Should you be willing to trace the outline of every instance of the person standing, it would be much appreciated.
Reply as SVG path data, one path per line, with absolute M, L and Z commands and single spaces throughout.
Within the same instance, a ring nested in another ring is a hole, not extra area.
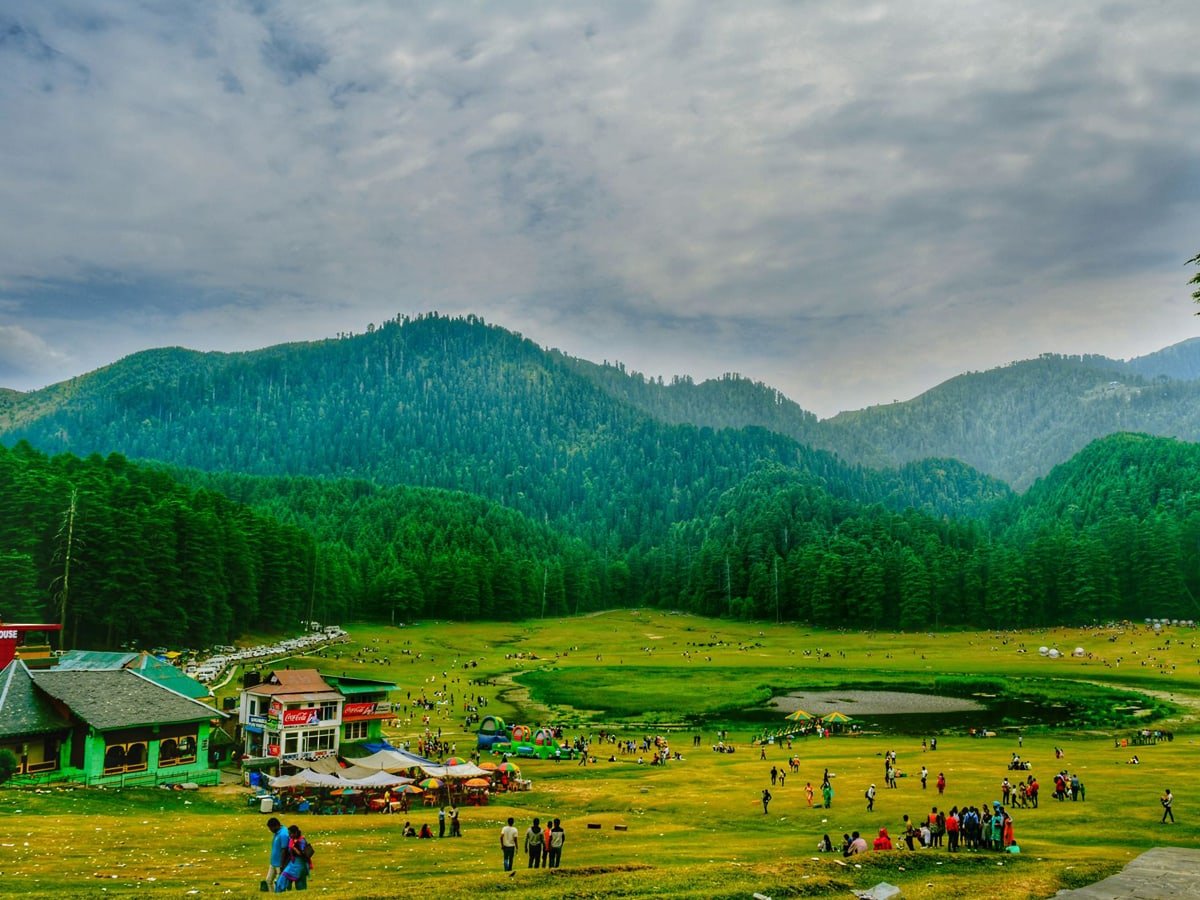
M 562 849 L 565 842 L 565 832 L 561 825 L 560 819 L 555 818 L 551 829 L 550 852 L 550 868 L 557 868 L 561 866 L 561 861 Z
M 550 847 L 552 832 L 552 819 L 548 817 L 542 831 L 542 856 L 541 867 L 548 867 L 550 860 Z
M 805 793 L 808 807 L 811 808 L 813 805 L 814 793 L 814 789 L 810 781 L 806 783 L 805 789 Z
M 832 786 L 829 780 L 825 780 L 821 786 L 824 808 L 830 809 L 834 793 Z
M 287 853 L 290 840 L 290 836 L 288 831 L 277 817 L 270 817 L 266 824 L 273 836 L 269 857 L 269 865 L 262 889 L 266 891 L 271 891 L 287 861 Z
M 527 868 L 539 868 L 540 864 L 543 839 L 540 826 L 540 819 L 534 818 L 531 826 L 525 834 L 524 845 L 528 855 Z
M 778 773 L 777 767 L 773 765 L 770 771 L 770 776 L 772 787 L 776 784 Z
M 451 806 L 448 815 L 450 822 L 450 837 L 461 837 L 461 826 L 459 818 L 459 813 L 456 807 Z
M 1165 824 L 1169 816 L 1172 824 L 1175 823 L 1173 812 L 1173 794 L 1168 787 L 1160 800 L 1164 810 L 1161 822 Z
M 866 811 L 869 812 L 873 811 L 873 806 L 876 794 L 876 786 L 871 783 L 865 794 L 867 803 L 866 807 Z
M 764 788 L 762 792 L 762 802 L 764 814 L 765 816 L 768 812 L 768 805 L 772 798 L 772 796 L 768 789 Z
M 922 790 L 925 790 L 927 786 L 928 772 L 927 768 L 923 765 L 920 772 L 920 778 L 922 786 Z
M 438 838 L 445 838 L 446 826 L 446 808 L 444 804 L 439 808 L 438 815 Z
M 946 784 L 946 780 L 944 774 L 940 772 L 937 779 L 936 784 L 939 795 L 944 794 Z
M 510 873 L 513 869 L 513 857 L 517 855 L 517 840 L 518 836 L 516 827 L 513 823 L 512 816 L 509 816 L 507 825 L 500 829 L 500 852 L 504 858 L 504 871 Z

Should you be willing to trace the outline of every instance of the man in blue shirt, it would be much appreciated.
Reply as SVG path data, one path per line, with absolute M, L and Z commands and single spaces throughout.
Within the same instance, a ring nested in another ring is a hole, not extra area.
M 288 829 L 284 827 L 278 818 L 272 816 L 266 823 L 273 836 L 271 845 L 269 867 L 265 880 L 266 890 L 270 891 L 287 861 L 287 853 L 290 839 Z

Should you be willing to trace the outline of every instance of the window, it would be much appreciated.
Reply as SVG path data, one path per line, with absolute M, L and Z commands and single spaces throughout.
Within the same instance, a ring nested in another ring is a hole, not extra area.
M 368 736 L 368 721 L 363 721 L 347 722 L 344 727 L 345 740 L 350 741 L 354 741 L 365 740 Z
M 147 748 L 145 742 L 134 742 L 125 744 L 119 743 L 107 745 L 105 753 L 103 774 L 107 775 L 143 771 L 147 770 Z
M 307 731 L 303 733 L 303 753 L 309 753 L 331 750 L 335 747 L 336 739 L 336 729 L 330 728 Z
M 284 733 L 284 738 L 283 755 L 294 755 L 298 752 L 299 732 Z
M 335 701 L 330 701 L 321 703 L 320 708 L 320 718 L 322 722 L 335 721 L 338 717 L 338 708 L 339 704 Z
M 177 738 L 167 738 L 160 741 L 159 752 L 159 767 L 164 768 L 178 765 L 194 763 L 196 758 L 197 739 L 195 735 L 184 735 Z

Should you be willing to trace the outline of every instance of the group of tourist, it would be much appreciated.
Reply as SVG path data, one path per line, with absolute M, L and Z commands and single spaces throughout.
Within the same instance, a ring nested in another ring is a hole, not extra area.
M 973 806 L 960 808 L 954 805 L 948 812 L 933 806 L 924 820 L 918 822 L 904 814 L 895 844 L 885 825 L 871 844 L 857 831 L 843 835 L 841 850 L 843 857 L 849 857 L 872 850 L 881 851 L 906 847 L 909 851 L 946 847 L 949 852 L 958 852 L 960 848 L 1004 851 L 1015 845 L 1013 818 L 998 800 L 993 802 L 990 808 L 985 802 L 982 809 Z M 836 849 L 827 833 L 818 843 L 818 851 L 832 852 Z
M 534 818 L 530 827 L 524 834 L 523 847 L 527 855 L 527 868 L 558 868 L 561 864 L 562 851 L 565 841 L 565 833 L 559 818 L 547 819 L 544 826 L 539 818 Z M 504 871 L 513 876 L 516 850 L 521 839 L 513 818 L 509 817 L 506 824 L 501 828 L 500 839 Z

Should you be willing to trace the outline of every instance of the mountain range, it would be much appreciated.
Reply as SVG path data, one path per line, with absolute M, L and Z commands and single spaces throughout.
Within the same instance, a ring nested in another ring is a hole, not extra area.
M 733 375 L 698 383 L 682 376 L 664 384 L 612 364 L 599 365 L 543 348 L 482 320 L 427 317 L 396 320 L 357 336 L 229 354 L 169 349 L 149 350 L 37 392 L 0 391 L 0 442 L 27 439 L 40 448 L 81 453 L 118 451 L 207 469 L 279 474 L 356 475 L 389 483 L 432 484 L 480 493 L 521 508 L 524 494 L 540 492 L 557 471 L 573 482 L 599 445 L 667 425 L 716 430 L 758 428 L 812 449 L 798 451 L 763 434 L 749 441 L 766 454 L 802 454 L 816 471 L 838 464 L 811 451 L 828 451 L 850 466 L 893 468 L 924 459 L 955 459 L 1020 491 L 1099 437 L 1124 430 L 1200 441 L 1200 338 L 1134 360 L 1047 355 L 983 372 L 965 373 L 907 401 L 848 411 L 822 421 L 770 386 Z M 332 451 L 326 431 L 330 416 L 355 438 Z M 550 455 L 540 471 L 522 457 L 536 448 Z M 502 417 L 505 429 L 478 427 Z
M 819 419 L 771 387 L 733 375 L 697 384 L 683 377 L 667 382 L 566 356 L 476 318 L 397 318 L 362 334 L 233 354 L 157 348 L 33 393 L 0 391 L 0 443 L 14 447 L 0 469 L 0 589 L 15 583 L 26 608 L 48 603 L 63 549 L 56 520 L 77 488 L 82 529 L 97 528 L 91 564 L 76 575 L 75 623 L 105 616 L 114 598 L 184 597 L 180 571 L 212 570 L 186 582 L 204 595 L 151 622 L 176 628 L 193 606 L 218 611 L 206 635 L 236 635 L 273 609 L 292 617 L 319 607 L 323 617 L 522 617 L 645 603 L 712 614 L 785 618 L 859 627 L 1026 624 L 1196 612 L 1200 583 L 1200 509 L 1192 506 L 1200 477 L 1200 449 L 1189 443 L 1199 433 L 1200 341 L 1187 342 L 1135 361 L 1051 355 L 949 380 L 915 399 Z M 231 559 L 194 553 L 222 529 L 241 543 Z M 136 528 L 137 565 L 121 553 L 121 529 Z M 214 493 L 248 509 L 213 504 Z

